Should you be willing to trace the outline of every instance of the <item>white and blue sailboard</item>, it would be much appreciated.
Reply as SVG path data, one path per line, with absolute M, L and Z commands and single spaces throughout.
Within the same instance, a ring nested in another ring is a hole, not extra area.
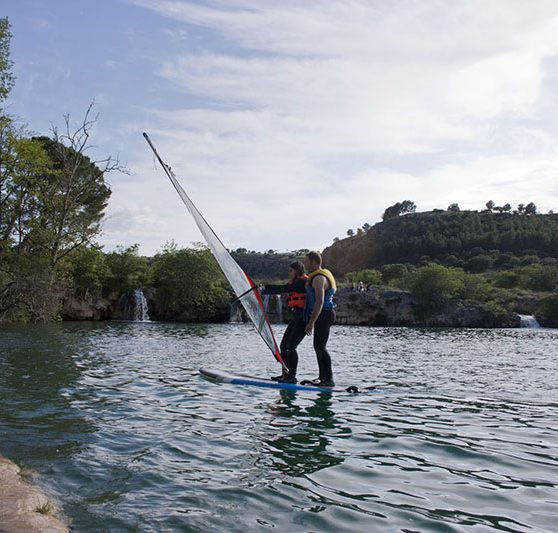
M 241 374 L 237 374 L 202 368 L 199 371 L 202 377 L 215 382 L 239 385 L 255 386 L 257 387 L 278 389 L 298 391 L 330 392 L 345 392 L 354 393 L 363 392 L 358 387 L 352 386 L 344 388 L 338 387 L 324 387 L 310 384 L 310 382 L 304 381 L 297 383 L 292 383 L 280 382 L 269 379 Z

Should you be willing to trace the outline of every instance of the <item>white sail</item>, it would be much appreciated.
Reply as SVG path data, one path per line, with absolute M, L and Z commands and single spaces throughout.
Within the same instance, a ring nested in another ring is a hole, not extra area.
M 266 315 L 260 293 L 252 281 L 233 258 L 211 227 L 196 207 L 180 184 L 169 166 L 162 160 L 147 134 L 142 133 L 168 177 L 192 216 L 205 239 L 207 244 L 233 289 L 237 297 L 241 302 L 260 335 L 277 360 L 284 366 L 283 362 L 268 319 Z

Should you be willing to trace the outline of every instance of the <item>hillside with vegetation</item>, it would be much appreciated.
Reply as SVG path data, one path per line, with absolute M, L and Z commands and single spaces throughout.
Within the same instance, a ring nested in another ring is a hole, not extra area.
M 427 306 L 436 307 L 453 298 L 470 299 L 484 302 L 496 308 L 527 314 L 537 314 L 543 323 L 557 324 L 553 310 L 558 288 L 558 214 L 538 214 L 535 204 L 520 205 L 513 211 L 509 203 L 499 208 L 489 201 L 483 211 L 461 211 L 456 203 L 444 210 L 416 213 L 412 202 L 407 201 L 385 210 L 383 221 L 375 225 L 348 232 L 349 237 L 337 240 L 323 251 L 325 263 L 339 276 L 351 282 L 362 282 L 368 285 L 384 285 L 410 290 Z

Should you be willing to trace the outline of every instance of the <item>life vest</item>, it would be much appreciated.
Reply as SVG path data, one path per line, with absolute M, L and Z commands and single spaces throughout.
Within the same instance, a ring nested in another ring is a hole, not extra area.
M 289 295 L 287 302 L 287 307 L 295 309 L 304 309 L 306 300 L 306 293 L 304 293 L 293 291 Z M 296 278 L 297 279 L 307 280 L 308 276 L 305 274 Z
M 304 310 L 304 317 L 307 322 L 309 320 L 316 301 L 316 295 L 315 290 L 312 286 L 312 280 L 319 275 L 323 275 L 329 281 L 330 288 L 325 291 L 324 297 L 324 301 L 322 309 L 327 310 L 335 309 L 336 305 L 333 301 L 333 297 L 336 291 L 336 282 L 334 276 L 329 270 L 320 268 L 310 274 L 306 282 L 306 304 Z

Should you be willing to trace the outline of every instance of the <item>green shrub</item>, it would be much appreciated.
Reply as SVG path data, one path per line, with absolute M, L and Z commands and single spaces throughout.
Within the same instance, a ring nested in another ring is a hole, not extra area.
M 346 274 L 346 277 L 349 282 L 357 283 L 362 282 L 367 285 L 368 284 L 376 285 L 381 284 L 382 280 L 382 274 L 377 270 L 370 269 L 360 270 L 361 271 L 350 272 Z
M 507 270 L 505 271 L 501 271 L 497 273 L 494 278 L 494 286 L 501 288 L 512 288 L 518 286 L 521 278 L 518 272 L 514 271 Z
M 543 299 L 540 304 L 538 310 L 536 314 L 539 319 L 544 326 L 551 327 L 558 327 L 558 292 Z
M 403 278 L 404 276 L 408 274 L 408 267 L 404 264 L 390 264 L 384 265 L 381 269 L 381 275 L 384 282 L 387 283 L 395 279 Z
M 450 300 L 463 293 L 465 286 L 465 274 L 461 269 L 448 268 L 438 264 L 430 263 L 409 274 L 405 279 L 405 285 L 410 290 L 414 297 L 426 307 L 432 310 L 440 308 Z
M 222 308 L 229 305 L 230 295 L 228 288 L 228 284 L 222 272 L 210 251 L 206 248 L 186 249 L 177 249 L 173 247 L 165 249 L 154 257 L 153 264 L 153 285 L 157 288 L 160 295 L 166 302 L 165 308 L 169 312 L 169 316 L 179 315 L 183 318 L 194 321 L 204 321 L 213 320 Z
M 558 287 L 558 267 L 554 266 L 547 266 L 539 264 L 533 264 L 519 269 L 517 271 L 520 277 L 520 281 L 519 285 L 523 288 L 538 291 L 552 291 Z
M 70 273 L 74 289 L 78 295 L 83 295 L 90 294 L 99 295 L 111 272 L 104 253 L 100 249 L 83 247 L 75 249 L 68 257 Z
M 470 275 L 465 274 L 463 278 L 463 288 L 459 296 L 465 299 L 481 301 L 486 301 L 488 298 L 492 288 L 485 278 L 480 275 L 468 274 Z
M 490 256 L 486 255 L 476 255 L 467 261 L 466 265 L 466 269 L 470 272 L 478 273 L 487 271 L 491 268 L 493 264 L 493 260 Z
M 112 292 L 124 293 L 137 288 L 145 287 L 150 282 L 150 271 L 148 262 L 146 258 L 139 256 L 139 245 L 136 244 L 127 248 L 121 246 L 117 248 L 117 252 L 111 252 L 106 255 L 106 261 L 109 271 L 105 284 L 105 291 Z

